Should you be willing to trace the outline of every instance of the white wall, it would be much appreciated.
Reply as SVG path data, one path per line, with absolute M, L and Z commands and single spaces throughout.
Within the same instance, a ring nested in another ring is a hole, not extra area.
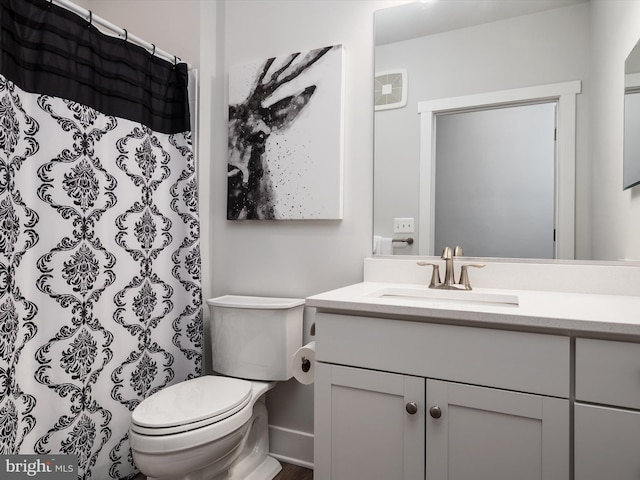
M 346 62 L 344 181 L 344 221 L 230 222 L 225 220 L 226 182 L 226 161 L 224 157 L 214 158 L 214 182 L 215 200 L 212 211 L 214 252 L 211 267 L 215 293 L 240 293 L 302 297 L 362 280 L 362 260 L 371 253 L 372 227 L 372 167 L 373 29 L 373 10 L 387 6 L 392 2 L 372 1 L 309 0 L 303 1 L 272 0 L 239 1 L 235 0 L 226 3 L 226 66 L 261 60 L 271 57 L 340 43 L 344 45 Z M 313 432 L 313 389 L 291 381 L 280 386 L 267 397 L 271 423 L 295 430 Z M 288 447 L 275 445 L 271 446 L 286 456 Z M 307 449 L 305 461 L 313 461 Z M 308 319 L 304 328 L 308 334 Z
M 233 1 L 226 3 L 226 66 L 265 59 L 269 57 L 340 43 L 344 44 L 346 60 L 344 183 L 344 221 L 244 222 L 229 222 L 225 220 L 226 192 L 226 158 L 213 159 L 219 174 L 213 188 L 217 192 L 213 213 L 215 249 L 213 263 L 214 290 L 226 293 L 251 293 L 302 296 L 362 279 L 362 258 L 371 252 L 372 192 L 372 39 L 372 4 L 382 2 L 309 0 L 303 1 Z
M 93 13 L 146 41 L 155 44 L 157 48 L 177 56 L 191 64 L 198 64 L 200 47 L 199 34 L 199 20 L 200 2 L 195 0 L 82 0 L 74 2 L 83 7 L 93 11 Z

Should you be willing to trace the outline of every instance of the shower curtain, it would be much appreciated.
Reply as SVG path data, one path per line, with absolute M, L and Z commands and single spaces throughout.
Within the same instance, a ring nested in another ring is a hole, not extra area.
M 200 375 L 202 358 L 202 311 L 197 190 L 187 94 L 187 65 L 164 61 L 143 48 L 100 32 L 90 21 L 45 0 L 0 0 L 1 41 L 0 57 L 0 454 L 67 454 L 78 456 L 78 479 L 132 478 L 135 474 L 127 436 L 132 410 L 146 397 L 171 384 Z

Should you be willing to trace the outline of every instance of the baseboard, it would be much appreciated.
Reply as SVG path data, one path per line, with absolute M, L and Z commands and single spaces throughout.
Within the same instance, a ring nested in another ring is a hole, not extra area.
M 314 438 L 313 434 L 272 425 L 269 425 L 269 433 L 270 455 L 279 460 L 288 463 L 308 468 L 313 469 L 313 442 Z

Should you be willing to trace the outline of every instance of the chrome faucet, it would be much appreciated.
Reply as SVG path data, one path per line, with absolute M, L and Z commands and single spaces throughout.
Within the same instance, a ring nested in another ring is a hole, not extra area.
M 455 283 L 454 262 L 453 258 L 458 254 L 456 252 L 462 253 L 462 248 L 457 245 L 453 251 L 450 246 L 446 246 L 443 250 L 441 257 L 441 259 L 445 260 L 445 277 L 444 282 L 433 288 L 447 289 L 451 289 L 458 288 L 454 286 Z
M 439 264 L 428 262 L 416 262 L 421 266 L 432 266 L 433 270 L 429 288 L 456 290 L 472 290 L 470 283 L 468 273 L 468 267 L 482 268 L 486 264 L 476 263 L 462 264 L 459 282 L 455 281 L 454 261 L 454 257 L 459 257 L 463 256 L 463 252 L 462 247 L 457 246 L 453 249 L 447 245 L 443 250 L 441 257 L 445 262 L 445 278 L 443 282 L 440 281 L 439 268 Z

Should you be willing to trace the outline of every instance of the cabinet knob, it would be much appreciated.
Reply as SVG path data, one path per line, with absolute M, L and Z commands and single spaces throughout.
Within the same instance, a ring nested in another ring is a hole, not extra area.
M 407 412 L 412 415 L 417 413 L 418 409 L 417 404 L 414 402 L 410 402 L 406 404 L 406 408 L 405 406 Z
M 429 412 L 432 418 L 437 419 L 441 417 L 442 415 L 442 411 L 440 407 L 436 406 L 429 408 Z

